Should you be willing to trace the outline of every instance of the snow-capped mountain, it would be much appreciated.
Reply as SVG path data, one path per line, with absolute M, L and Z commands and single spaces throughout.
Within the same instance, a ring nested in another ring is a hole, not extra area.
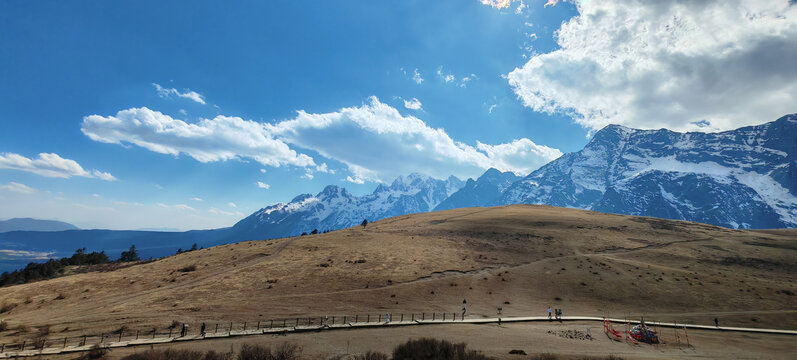
M 445 180 L 436 179 L 418 174 L 411 174 L 406 177 L 399 177 L 390 186 L 380 185 L 370 194 L 359 197 L 350 194 L 346 189 L 332 185 L 328 186 L 315 196 L 308 194 L 299 195 L 288 203 L 281 203 L 264 208 L 237 223 L 232 230 L 242 236 L 249 238 L 270 238 L 286 236 L 293 236 L 316 229 L 320 231 L 341 229 L 359 224 L 365 219 L 372 221 L 405 214 L 431 211 L 439 204 L 462 187 L 464 182 L 452 176 Z
M 501 195 L 503 191 L 515 182 L 523 178 L 511 172 L 502 172 L 494 168 L 490 168 L 476 180 L 468 179 L 463 187 L 442 202 L 434 208 L 435 211 L 466 207 L 481 206 L 486 206 L 496 201 Z
M 470 179 L 465 183 L 455 177 L 439 180 L 417 174 L 397 178 L 391 185 L 380 185 L 370 194 L 358 197 L 337 186 L 328 186 L 315 196 L 309 194 L 299 195 L 287 204 L 281 203 L 264 208 L 237 223 L 231 230 L 244 238 L 269 238 L 298 235 L 303 232 L 333 230 L 357 225 L 364 219 L 371 221 L 405 214 L 465 207 L 528 203 L 587 209 L 623 214 L 649 216 L 694 221 L 735 228 L 772 228 L 797 226 L 797 113 L 766 124 L 717 133 L 680 133 L 667 130 L 640 130 L 614 125 L 601 129 L 581 151 L 566 154 L 522 178 L 490 168 L 476 180 Z
M 766 124 L 717 133 L 681 133 L 665 130 L 638 130 L 612 125 L 600 130 L 581 151 L 567 154 L 535 171 L 506 189 L 494 205 L 529 203 L 579 208 L 633 215 L 640 215 L 689 220 L 735 228 L 797 227 L 797 113 Z

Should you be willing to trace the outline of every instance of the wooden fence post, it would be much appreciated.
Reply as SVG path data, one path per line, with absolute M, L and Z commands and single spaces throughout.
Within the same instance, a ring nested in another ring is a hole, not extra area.
M 215 326 L 214 334 L 216 334 L 218 330 L 218 323 L 216 323 Z
M 140 339 L 139 338 L 139 330 L 137 330 L 136 333 L 136 340 Z
M 258 321 L 257 326 L 257 330 L 260 330 L 260 325 L 261 321 Z
M 169 338 L 173 337 L 172 336 L 172 334 L 173 328 L 169 328 Z M 153 337 L 154 339 L 154 334 Z
M 360 316 L 356 314 L 355 317 L 355 323 L 358 323 L 358 316 Z
M 370 314 L 367 314 L 367 321 L 365 322 L 370 322 Z
M 434 321 L 436 316 L 435 317 L 436 313 L 433 312 L 432 320 Z
M 85 346 L 86 345 L 87 337 L 85 334 L 83 337 L 83 340 L 81 346 Z
M 345 315 L 344 314 L 343 323 L 346 324 L 347 316 Z
M 228 333 L 230 336 L 233 328 L 233 322 L 231 322 L 230 325 L 230 329 Z
M 65 348 L 67 343 L 67 337 L 64 338 L 64 343 L 63 348 Z
M 104 333 L 101 333 L 100 345 L 101 344 L 102 344 L 104 340 Z
M 119 340 L 117 341 L 121 342 L 122 340 L 123 331 L 121 329 L 119 335 Z
M 243 324 L 243 331 L 245 334 L 246 330 L 246 326 L 247 324 L 245 321 Z
M 402 313 L 400 317 L 400 321 L 403 322 L 404 320 L 403 321 L 404 317 L 404 314 Z
M 26 341 L 23 341 L 21 349 L 21 351 L 24 351 L 26 343 Z
M 273 328 L 273 324 L 274 320 L 272 320 L 274 319 L 270 320 L 270 325 L 269 327 L 270 329 Z
M 376 322 L 381 322 L 381 312 L 378 316 L 378 321 Z

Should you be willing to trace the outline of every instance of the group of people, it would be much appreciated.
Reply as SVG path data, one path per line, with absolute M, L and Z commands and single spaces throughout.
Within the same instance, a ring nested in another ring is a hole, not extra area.
M 560 321 L 561 322 L 562 313 L 562 309 L 553 309 L 549 306 L 548 311 L 547 309 L 548 315 L 548 319 L 551 320 L 555 319 Z

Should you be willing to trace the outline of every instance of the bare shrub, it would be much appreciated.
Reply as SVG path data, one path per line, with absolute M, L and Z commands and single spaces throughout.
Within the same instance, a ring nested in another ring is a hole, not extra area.
M 536 360 L 556 360 L 559 358 L 556 355 L 548 353 L 543 353 L 541 354 L 537 354 L 532 356 L 531 359 Z
M 192 272 L 196 270 L 197 269 L 196 265 L 191 265 L 177 270 L 180 272 Z
M 0 305 L 0 313 L 5 313 L 10 311 L 15 308 L 18 304 L 6 301 L 4 301 L 2 305 L 1 307 Z
M 240 352 L 237 357 L 237 360 L 295 360 L 301 358 L 302 348 L 295 343 L 283 343 L 273 352 L 271 348 L 258 345 L 244 344 L 242 347 Z
M 168 350 L 150 350 L 140 353 L 129 355 L 121 359 L 124 360 L 232 360 L 232 353 L 218 353 L 212 350 L 205 353 L 199 351 L 166 349 Z
M 107 354 L 107 349 L 104 348 L 97 344 L 93 346 L 90 350 L 75 360 L 96 360 L 105 359 L 105 355 Z
M 369 351 L 364 354 L 354 356 L 354 360 L 388 360 L 389 358 L 390 357 L 386 354 L 379 352 Z
M 464 343 L 452 343 L 445 340 L 440 340 L 429 338 L 419 338 L 421 339 L 411 340 L 396 347 L 393 352 L 393 360 L 435 359 L 446 360 L 484 360 L 491 359 L 480 352 L 473 350 L 467 350 L 467 345 Z

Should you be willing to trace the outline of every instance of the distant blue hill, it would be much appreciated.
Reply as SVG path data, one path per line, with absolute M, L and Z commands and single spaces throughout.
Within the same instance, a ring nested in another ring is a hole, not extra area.
M 54 231 L 75 230 L 79 228 L 69 223 L 52 220 L 44 220 L 29 218 L 13 218 L 8 220 L 0 220 L 0 233 L 14 231 Z
M 16 231 L 0 233 L 0 272 L 12 271 L 23 267 L 32 261 L 43 261 L 42 254 L 49 254 L 49 258 L 58 258 L 71 256 L 78 248 L 86 248 L 88 252 L 95 251 L 104 251 L 112 259 L 118 258 L 122 251 L 128 250 L 131 245 L 135 245 L 141 259 L 162 257 L 174 254 L 180 247 L 184 250 L 188 249 L 195 243 L 200 247 L 208 247 L 246 239 L 236 236 L 228 228 L 211 230 L 200 230 L 180 232 L 130 231 L 108 230 L 72 230 L 52 232 L 38 231 Z

